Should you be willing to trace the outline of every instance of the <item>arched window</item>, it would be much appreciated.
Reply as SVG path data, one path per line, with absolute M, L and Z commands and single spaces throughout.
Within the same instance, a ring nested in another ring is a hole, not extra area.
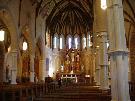
M 63 41 L 61 36 L 60 38 L 60 49 L 64 48 L 63 47 L 63 43 L 62 45 Z
M 83 49 L 86 48 L 86 39 L 85 35 L 83 35 L 82 40 L 82 45 Z
M 88 32 L 87 40 L 88 46 L 89 47 L 91 47 L 91 39 L 90 32 Z
M 86 38 L 84 36 L 83 41 L 83 48 L 87 47 L 86 46 Z
M 4 41 L 4 39 L 5 31 L 1 29 L 0 30 L 0 41 Z
M 75 34 L 74 38 L 74 42 L 75 44 L 74 45 L 75 49 L 81 48 L 80 47 L 80 36 L 79 38 L 78 34 Z
M 53 42 L 54 48 L 58 48 L 58 35 L 56 34 L 54 34 Z
M 62 49 L 65 47 L 65 39 L 63 34 L 61 34 L 60 37 L 60 43 L 59 48 Z
M 78 38 L 76 36 L 75 41 L 75 49 L 79 48 L 78 47 Z
M 68 47 L 70 50 L 72 43 L 72 38 L 70 36 L 68 39 Z
M 23 50 L 27 50 L 28 47 L 27 42 L 24 41 L 23 44 Z
M 57 43 L 57 39 L 55 35 L 54 40 L 54 48 L 57 48 L 57 44 L 55 43 Z
M 72 49 L 72 36 L 69 34 L 66 38 L 66 48 L 70 49 L 71 47 Z

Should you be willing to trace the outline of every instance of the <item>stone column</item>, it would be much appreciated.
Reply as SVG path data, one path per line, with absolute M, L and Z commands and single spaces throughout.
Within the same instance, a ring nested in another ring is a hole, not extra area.
M 45 44 L 45 39 L 44 41 L 45 37 L 43 33 L 41 36 L 41 44 L 42 42 L 41 47 L 42 47 L 41 50 L 42 48 L 41 53 L 42 51 L 41 57 L 39 63 L 39 80 L 44 81 L 45 80 L 46 68 L 46 59 L 45 61 L 46 57 L 46 53 L 45 55 L 46 50 L 45 47 L 46 49 Z
M 42 58 L 39 62 L 39 79 L 40 81 L 44 81 L 46 79 L 44 78 L 45 76 L 44 77 L 45 71 L 45 60 L 43 59 Z
M 99 0 L 94 0 L 94 31 L 96 35 L 95 37 L 96 39 L 97 45 L 95 45 L 99 47 L 99 51 L 97 52 L 99 52 L 98 57 L 99 55 L 99 60 L 100 76 L 100 81 L 101 89 L 105 89 L 109 87 L 106 86 L 108 86 L 108 82 L 107 84 L 108 80 L 107 74 L 108 70 L 107 72 L 108 65 L 107 63 L 108 61 L 106 41 L 107 41 L 107 22 L 106 17 L 107 19 L 107 14 L 106 10 L 102 10 L 101 8 L 101 4 Z
M 17 70 L 17 50 L 13 50 L 12 52 L 11 50 L 12 61 L 11 74 L 11 84 L 16 84 Z
M 95 63 L 96 61 L 95 68 L 95 77 L 96 85 L 98 85 L 99 87 L 100 83 L 100 73 L 99 60 L 99 50 L 97 46 L 96 51 L 95 55 L 96 57 L 95 61 L 96 59 Z
M 34 82 L 34 75 L 35 77 L 34 72 L 34 60 L 35 56 L 33 55 L 31 55 L 30 58 L 30 82 Z
M 124 26 L 123 8 L 122 4 L 122 0 L 107 0 L 107 4 L 108 8 L 107 7 L 108 19 L 108 30 L 109 36 L 110 48 L 109 52 L 110 56 L 110 60 L 111 74 L 111 85 L 112 101 L 130 101 L 129 93 L 128 76 L 128 67 L 129 69 L 128 60 L 128 53 L 126 45 L 125 31 Z
M 100 57 L 99 55 L 100 59 L 100 64 L 99 62 L 100 70 L 100 85 L 101 89 L 108 89 L 109 88 L 108 81 L 108 61 L 107 46 L 107 32 L 101 32 L 99 35 L 100 39 L 100 43 L 99 48 L 100 48 L 99 51 Z
M 45 66 L 44 71 L 44 75 L 43 73 L 44 77 L 48 77 L 47 64 L 46 65 L 47 59 L 47 55 L 48 55 L 47 51 L 47 47 L 45 47 L 45 51 L 43 52 L 45 52 L 44 59 L 45 63 L 44 64 Z

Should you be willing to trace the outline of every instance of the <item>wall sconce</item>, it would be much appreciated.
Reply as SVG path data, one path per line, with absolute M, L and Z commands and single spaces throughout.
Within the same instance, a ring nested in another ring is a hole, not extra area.
M 0 31 L 0 41 L 4 41 L 4 39 L 5 31 L 1 30 Z
M 109 47 L 109 43 L 107 41 L 106 45 L 107 43 L 107 49 Z
M 106 0 L 101 0 L 101 7 L 104 11 L 107 7 Z
M 23 42 L 23 50 L 27 50 L 28 44 L 27 46 L 27 42 Z
M 99 46 L 96 46 L 96 48 L 99 48 Z
M 8 52 L 12 51 L 11 50 L 11 46 L 8 47 Z

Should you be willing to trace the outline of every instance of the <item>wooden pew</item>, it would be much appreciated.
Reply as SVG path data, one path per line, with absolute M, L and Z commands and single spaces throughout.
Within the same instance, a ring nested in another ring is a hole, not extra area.
M 53 92 L 55 89 L 55 85 L 51 83 L 47 84 L 43 83 L 35 83 L 37 84 L 33 83 L 27 83 L 23 84 L 11 85 L 10 84 L 8 85 L 0 85 L 0 101 L 25 101 L 29 100 L 31 101 L 36 97 L 42 96 L 43 95 L 49 92 Z
M 129 82 L 129 89 L 130 97 L 131 101 L 135 101 L 135 82 Z

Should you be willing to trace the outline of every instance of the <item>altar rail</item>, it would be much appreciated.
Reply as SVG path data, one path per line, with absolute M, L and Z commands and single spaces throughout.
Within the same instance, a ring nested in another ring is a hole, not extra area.
M 34 98 L 37 97 L 41 96 L 47 93 L 49 93 L 55 91 L 56 87 L 57 86 L 53 83 L 40 83 L 36 84 L 32 83 L 27 83 L 29 84 L 25 84 L 9 85 L 0 85 L 0 101 L 33 101 Z
M 129 82 L 129 89 L 130 97 L 131 101 L 135 101 L 135 82 Z

